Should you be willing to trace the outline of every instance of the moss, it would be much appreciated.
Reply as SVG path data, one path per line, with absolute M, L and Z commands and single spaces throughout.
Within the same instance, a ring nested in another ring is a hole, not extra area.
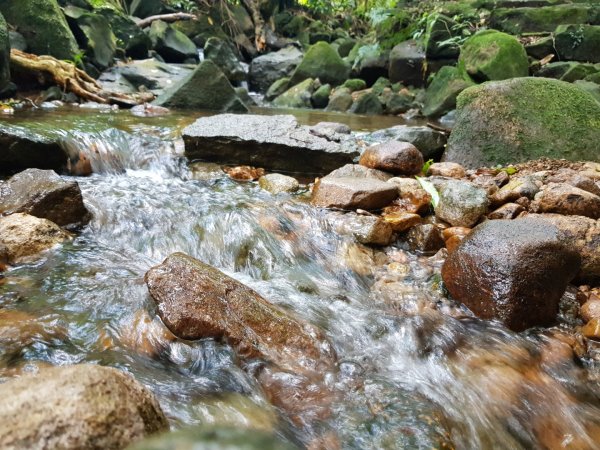
M 351 92 L 358 91 L 365 89 L 367 85 L 365 81 L 361 79 L 356 78 L 354 79 L 350 79 L 346 81 L 343 85 L 344 87 L 348 88 Z
M 595 63 L 600 62 L 600 26 L 584 25 L 571 25 L 567 26 L 561 26 L 557 28 L 554 40 L 554 45 L 560 59 L 565 60 L 586 61 Z
M 311 108 L 311 97 L 315 89 L 315 83 L 313 79 L 307 79 L 293 86 L 274 100 L 273 105 L 286 108 Z
M 554 31 L 557 26 L 565 24 L 574 24 L 593 23 L 599 16 L 600 8 L 583 5 L 556 5 L 558 6 L 514 8 L 500 8 L 493 10 L 490 19 L 490 26 L 497 29 L 513 34 L 520 34 L 526 32 L 531 32 Z
M 327 107 L 332 89 L 331 85 L 325 84 L 318 88 L 313 94 L 311 98 L 311 103 L 314 108 L 323 108 Z
M 600 104 L 588 93 L 571 84 L 556 80 L 540 78 L 517 78 L 510 80 L 486 83 L 466 90 L 457 97 L 457 121 L 450 138 L 445 159 L 462 163 L 469 167 L 478 167 L 482 165 L 503 165 L 542 157 L 563 158 L 570 160 L 598 160 L 597 148 L 600 141 Z
M 291 78 L 291 85 L 297 84 L 302 81 L 309 78 L 318 79 L 323 83 L 328 83 L 336 86 L 342 83 L 348 78 L 350 71 L 350 67 L 328 43 L 324 42 L 319 42 L 310 47 L 299 66 L 295 70 Z
M 79 51 L 74 37 L 56 0 L 0 0 L 0 11 L 8 23 L 17 28 L 27 41 L 29 51 L 35 54 L 47 54 L 60 59 L 71 59 Z
M 477 33 L 468 39 L 461 50 L 459 61 L 459 68 L 477 81 L 500 80 L 516 77 L 523 77 L 529 75 L 529 65 L 527 55 L 524 48 L 516 38 L 507 34 L 493 30 L 485 30 Z
M 427 88 L 423 110 L 423 114 L 429 117 L 434 116 L 439 116 L 455 108 L 456 106 L 456 99 L 459 94 L 466 89 L 474 85 L 474 83 L 469 77 L 464 75 L 458 68 L 450 66 L 444 66 L 438 71 L 429 87 Z

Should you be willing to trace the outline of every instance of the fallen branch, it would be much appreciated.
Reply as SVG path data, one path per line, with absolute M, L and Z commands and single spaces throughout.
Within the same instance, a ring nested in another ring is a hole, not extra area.
M 155 21 L 160 20 L 166 22 L 172 22 L 180 20 L 195 20 L 198 18 L 193 14 L 178 12 L 180 13 L 174 13 L 157 15 L 151 16 L 141 20 L 137 21 L 137 25 L 141 28 L 145 28 L 151 25 Z
M 118 104 L 122 106 L 132 106 L 150 101 L 153 94 L 143 93 L 136 95 L 130 95 L 104 91 L 99 83 L 91 77 L 84 71 L 79 69 L 71 62 L 63 61 L 47 55 L 40 56 L 27 53 L 15 49 L 11 49 L 10 59 L 11 67 L 17 72 L 29 73 L 45 80 L 49 79 L 66 92 L 71 92 L 85 100 L 105 104 Z

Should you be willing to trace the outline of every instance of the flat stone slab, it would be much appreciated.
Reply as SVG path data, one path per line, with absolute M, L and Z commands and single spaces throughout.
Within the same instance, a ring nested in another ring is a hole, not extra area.
M 222 114 L 209 117 L 201 118 L 183 130 L 183 137 L 185 144 L 185 155 L 192 161 L 199 160 L 234 165 L 250 165 L 276 171 L 321 175 L 329 172 L 353 161 L 361 152 L 354 138 L 349 136 L 339 142 L 311 133 L 311 127 L 299 125 L 293 115 L 276 115 L 272 116 L 254 115 Z

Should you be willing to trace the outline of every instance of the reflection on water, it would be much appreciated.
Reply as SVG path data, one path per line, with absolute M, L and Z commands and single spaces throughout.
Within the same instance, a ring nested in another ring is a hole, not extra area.
M 68 147 L 87 153 L 97 174 L 77 179 L 94 218 L 77 239 L 52 251 L 44 261 L 11 269 L 0 288 L 0 332 L 2 377 L 14 376 L 36 365 L 91 362 L 125 369 L 156 393 L 173 426 L 202 423 L 224 423 L 270 430 L 300 445 L 351 448 L 594 448 L 600 440 L 600 388 L 591 371 L 575 363 L 567 335 L 556 330 L 517 335 L 498 326 L 478 321 L 444 298 L 439 287 L 439 257 L 424 258 L 396 249 L 374 252 L 332 232 L 327 213 L 311 208 L 299 197 L 267 194 L 252 183 L 237 183 L 219 174 L 196 181 L 186 166 L 177 130 L 194 118 L 176 114 L 164 118 L 138 119 L 123 113 L 93 113 L 77 117 L 55 114 L 40 124 L 62 135 Z M 332 415 L 305 429 L 268 404 L 265 393 L 251 374 L 241 369 L 230 347 L 210 339 L 190 343 L 174 338 L 158 320 L 143 280 L 144 273 L 172 252 L 182 251 L 217 267 L 251 287 L 272 302 L 323 328 L 336 348 L 340 364 L 327 380 L 334 394 Z M 375 261 L 383 267 L 372 274 Z M 24 120 L 18 113 L 12 121 Z

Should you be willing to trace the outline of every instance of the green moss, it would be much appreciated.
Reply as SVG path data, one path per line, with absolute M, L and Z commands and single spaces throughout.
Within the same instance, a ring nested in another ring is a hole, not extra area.
M 309 48 L 302 61 L 293 74 L 291 78 L 291 85 L 297 84 L 302 81 L 309 78 L 318 79 L 323 83 L 328 83 L 334 86 L 341 84 L 348 78 L 350 71 L 350 67 L 328 43 L 324 42 L 318 42 Z
M 464 44 L 459 57 L 459 68 L 464 71 L 476 81 L 501 80 L 516 77 L 523 77 L 529 75 L 529 65 L 527 55 L 524 48 L 516 38 L 507 34 L 493 30 L 485 30 L 477 33 L 468 39 Z
M 326 84 L 319 87 L 313 94 L 311 98 L 312 107 L 321 109 L 327 107 L 332 89 L 331 85 Z
M 315 89 L 315 84 L 313 79 L 307 79 L 298 84 L 293 86 L 274 100 L 273 105 L 278 107 L 291 108 L 311 108 L 311 97 Z
M 542 157 L 563 158 L 570 160 L 598 160 L 598 143 L 600 139 L 600 104 L 588 93 L 571 84 L 550 79 L 528 77 L 488 83 L 465 90 L 457 97 L 457 121 L 450 138 L 445 159 L 460 162 L 471 168 L 485 165 L 504 165 Z
M 354 79 L 350 79 L 345 81 L 343 85 L 343 86 L 349 89 L 351 92 L 358 91 L 365 89 L 367 86 L 365 81 L 361 79 L 356 78 Z
M 439 116 L 455 108 L 456 106 L 456 99 L 459 94 L 466 89 L 474 85 L 474 83 L 469 77 L 464 75 L 458 68 L 450 66 L 443 66 L 436 74 L 426 92 L 423 110 L 423 114 L 427 116 Z
M 600 7 L 583 5 L 559 5 L 555 6 L 516 8 L 500 8 L 493 10 L 489 20 L 491 27 L 513 34 L 520 34 L 526 32 L 531 32 L 554 31 L 557 26 L 565 24 L 576 24 L 593 23 L 599 16 Z

